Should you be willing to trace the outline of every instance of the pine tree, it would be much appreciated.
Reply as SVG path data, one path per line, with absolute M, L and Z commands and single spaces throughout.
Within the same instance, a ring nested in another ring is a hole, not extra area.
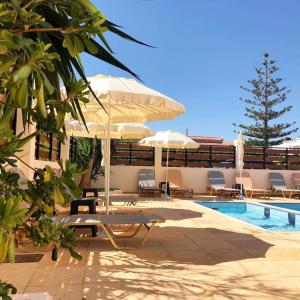
M 263 61 L 260 67 L 256 68 L 257 79 L 249 80 L 250 87 L 241 86 L 241 89 L 251 94 L 251 96 L 246 98 L 240 98 L 240 100 L 246 103 L 246 112 L 244 115 L 248 118 L 254 121 L 254 124 L 247 125 L 241 124 L 233 124 L 241 130 L 245 137 L 250 137 L 245 141 L 249 145 L 267 147 L 280 144 L 285 140 L 289 139 L 290 135 L 298 130 L 298 128 L 294 128 L 295 122 L 289 123 L 275 123 L 274 121 L 292 109 L 291 105 L 278 107 L 281 103 L 285 102 L 290 91 L 286 86 L 280 87 L 280 85 L 282 78 L 275 77 L 274 75 L 279 69 L 275 64 L 275 60 L 272 60 L 267 52 L 263 54 Z

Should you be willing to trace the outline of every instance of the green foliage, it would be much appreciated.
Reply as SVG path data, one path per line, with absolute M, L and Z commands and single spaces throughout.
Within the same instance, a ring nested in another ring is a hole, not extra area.
M 2 111 L 0 115 L 0 127 L 9 124 L 17 107 L 22 109 L 24 125 L 33 121 L 38 122 L 41 130 L 57 134 L 62 128 L 65 115 L 70 112 L 74 118 L 83 118 L 79 104 L 88 101 L 86 97 L 89 87 L 80 58 L 80 53 L 85 52 L 130 73 L 134 76 L 137 76 L 114 57 L 103 33 L 111 32 L 121 37 L 138 43 L 143 44 L 118 29 L 118 26 L 110 22 L 89 0 L 77 0 L 73 1 L 57 0 L 23 1 L 19 0 L 11 1 L 6 0 L 0 4 L 0 78 L 1 82 L 0 92 L 3 96 L 2 102 Z M 78 73 L 81 79 L 75 79 Z M 65 89 L 60 89 L 62 84 Z
M 13 262 L 18 231 L 25 231 L 36 247 L 54 244 L 53 259 L 57 257 L 57 248 L 62 247 L 68 249 L 73 257 L 80 259 L 80 255 L 74 250 L 75 242 L 74 233 L 60 225 L 53 223 L 52 218 L 55 213 L 56 205 L 67 205 L 75 198 L 80 196 L 81 192 L 74 180 L 85 171 L 69 161 L 59 163 L 62 170 L 59 176 L 50 167 L 36 170 L 36 178 L 32 181 L 27 181 L 26 185 L 20 185 L 19 175 L 6 171 L 6 165 L 16 166 L 16 159 L 23 162 L 19 155 L 23 146 L 34 136 L 50 133 L 61 142 L 65 141 L 64 121 L 67 113 L 75 119 L 84 120 L 79 104 L 88 102 L 88 94 L 92 93 L 99 103 L 99 110 L 102 105 L 89 86 L 79 55 L 84 52 L 125 71 L 137 77 L 134 73 L 114 57 L 104 35 L 110 32 L 122 38 L 138 43 L 143 44 L 120 30 L 118 26 L 111 22 L 88 0 L 40 0 L 36 1 L 12 0 L 3 0 L 0 5 L 0 173 L 0 264 L 5 257 L 9 262 Z M 11 128 L 11 123 L 18 108 L 22 115 L 24 131 L 31 125 L 37 124 L 37 132 L 26 137 L 21 134 L 15 136 Z M 8 291 L 16 292 L 12 286 L 0 282 L 0 296 L 4 299 L 9 299 Z M 100 172 L 97 167 L 94 174 Z
M 284 140 L 289 139 L 290 135 L 298 130 L 298 128 L 293 128 L 296 122 L 288 123 L 275 123 L 275 120 L 291 110 L 292 106 L 291 105 L 285 106 L 278 106 L 287 100 L 287 96 L 290 92 L 286 86 L 281 87 L 280 84 L 282 80 L 281 78 L 277 78 L 273 75 L 280 69 L 275 64 L 276 62 L 270 58 L 268 53 L 264 53 L 262 67 L 256 68 L 257 79 L 249 80 L 250 88 L 241 86 L 244 91 L 248 92 L 252 97 L 239 100 L 243 101 L 246 105 L 246 111 L 245 116 L 253 121 L 254 125 L 237 124 L 239 125 L 233 124 L 242 130 L 243 135 L 250 138 L 245 141 L 249 145 L 262 146 L 267 148 L 269 146 L 281 144 Z
M 9 130 L 2 130 L 2 133 L 6 131 L 6 137 L 4 133 L 0 139 L 0 140 L 4 142 L 0 147 L 0 164 L 3 165 L 8 164 L 12 166 L 16 166 L 15 164 L 17 160 L 11 157 L 15 157 L 17 158 L 16 154 L 21 151 L 21 149 L 29 140 L 35 136 L 35 133 L 32 134 L 26 137 L 22 138 L 22 134 L 16 135 L 12 135 L 12 132 Z M 1 133 L 1 128 L 0 131 Z
M 13 299 L 8 295 L 11 294 L 15 294 L 17 293 L 17 289 L 12 285 L 7 283 L 0 280 L 0 298 L 3 300 L 9 300 Z
M 21 195 L 17 196 L 12 196 L 8 198 L 0 197 L 0 263 L 7 257 L 8 262 L 14 262 L 15 248 L 14 246 L 15 242 L 14 229 L 18 226 L 22 224 L 22 219 L 25 215 L 27 211 L 26 209 L 20 208 L 20 204 L 22 200 L 22 196 Z
M 63 224 L 55 223 L 50 219 L 41 217 L 38 221 L 38 226 L 32 226 L 28 227 L 29 233 L 35 247 L 42 247 L 47 245 L 50 243 L 54 243 L 54 249 L 57 249 L 61 247 L 68 249 L 71 255 L 76 259 L 81 260 L 82 258 L 74 249 L 75 244 L 75 240 L 74 233 L 68 229 L 63 227 Z
M 99 176 L 103 176 L 104 174 L 104 169 L 101 165 L 102 157 L 101 145 L 101 141 L 96 139 L 96 143 L 93 139 L 87 138 L 74 138 L 75 140 L 76 147 L 74 155 L 72 159 L 79 166 L 84 169 L 88 168 L 88 163 L 90 159 L 93 159 L 93 164 L 91 178 L 92 180 L 96 181 Z

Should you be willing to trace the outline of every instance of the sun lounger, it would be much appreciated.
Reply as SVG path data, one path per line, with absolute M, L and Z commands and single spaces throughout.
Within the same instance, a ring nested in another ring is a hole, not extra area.
M 97 226 L 98 229 L 102 229 L 112 244 L 114 248 L 121 250 L 132 249 L 136 249 L 141 248 L 149 237 L 151 232 L 156 224 L 165 222 L 165 220 L 157 215 L 147 214 L 117 214 L 113 215 L 77 215 L 57 217 L 54 218 L 54 222 L 62 223 L 65 227 L 88 226 Z M 146 233 L 136 247 L 132 247 L 122 246 L 118 241 L 119 239 L 130 238 L 134 238 L 140 231 L 143 226 L 146 230 Z M 118 225 L 118 233 L 112 228 Z M 120 231 L 120 224 L 124 229 Z M 122 226 L 127 225 L 124 227 Z
M 300 189 L 300 173 L 294 173 L 293 176 L 293 184 L 295 188 L 296 189 Z
M 116 195 L 112 194 L 111 196 L 110 194 L 110 205 L 114 205 L 116 202 L 118 206 L 122 203 L 125 206 L 136 206 L 138 202 L 138 198 L 132 195 L 124 194 L 120 194 Z M 99 195 L 99 189 L 97 188 L 86 188 L 84 189 L 83 190 L 83 197 L 82 199 L 92 198 L 97 199 L 97 204 L 103 205 L 105 200 L 105 195 Z
M 228 195 L 233 196 L 238 196 L 241 190 L 237 189 L 226 187 L 224 177 L 222 172 L 218 171 L 209 171 L 208 174 L 208 178 L 209 184 L 208 191 L 212 196 L 215 192 L 216 196 L 224 196 Z
M 120 205 L 127 206 L 137 206 L 137 205 L 139 201 L 138 195 L 134 194 L 116 194 L 114 195 L 110 195 L 110 205 L 114 206 L 115 205 L 122 206 Z M 99 196 L 97 201 L 100 205 L 104 205 L 105 203 L 105 197 L 106 196 L 103 195 Z
M 237 173 L 236 176 L 236 183 L 238 184 L 242 184 L 245 192 L 245 196 L 251 198 L 254 196 L 256 196 L 270 197 L 272 191 L 267 189 L 253 188 L 253 186 L 250 174 L 247 172 L 242 172 L 242 177 L 240 173 Z
M 139 196 L 160 196 L 161 192 L 159 188 L 155 186 L 155 178 L 154 171 L 150 169 L 140 169 L 138 175 L 138 190 Z
M 180 170 L 169 170 L 168 173 L 168 180 L 170 188 L 170 196 L 174 197 L 179 196 L 187 197 L 192 198 L 193 196 L 193 189 L 185 187 L 182 184 L 182 175 Z
M 285 197 L 288 196 L 288 198 L 292 198 L 295 195 L 300 193 L 300 191 L 296 189 L 293 189 L 287 188 L 285 180 L 282 174 L 280 173 L 269 173 L 269 177 L 273 193 L 278 193 L 278 192 L 282 194 L 283 198 L 287 198 Z

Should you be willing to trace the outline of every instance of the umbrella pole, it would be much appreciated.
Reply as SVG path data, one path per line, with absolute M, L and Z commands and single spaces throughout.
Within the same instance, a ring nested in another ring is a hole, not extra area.
M 166 171 L 165 186 L 165 192 L 164 197 L 166 198 L 170 197 L 168 195 L 168 190 L 167 186 L 168 182 L 168 173 L 169 157 L 169 148 L 167 148 L 167 156 L 166 167 Z
M 242 167 L 240 166 L 239 165 L 240 169 L 239 167 L 240 171 L 240 176 L 241 180 L 240 189 L 240 197 L 238 198 L 243 199 L 243 191 L 242 176 Z M 239 156 L 239 162 L 241 165 L 241 160 Z
M 106 158 L 107 158 L 106 162 L 105 171 L 105 178 L 106 176 L 105 185 L 106 205 L 106 214 L 109 214 L 110 196 L 110 150 L 111 132 L 111 121 L 110 110 L 108 113 L 107 132 L 106 150 L 107 152 Z

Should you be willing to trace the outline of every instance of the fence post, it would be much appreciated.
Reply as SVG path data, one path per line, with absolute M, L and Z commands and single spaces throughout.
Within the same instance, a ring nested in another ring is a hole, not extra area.
M 132 163 L 132 144 L 130 141 L 129 146 L 129 164 L 131 167 Z
M 288 170 L 289 169 L 288 162 L 288 148 L 286 148 L 285 151 L 285 169 Z
M 211 169 L 212 165 L 212 147 L 210 144 L 209 149 L 209 166 Z
M 266 156 L 266 149 L 267 148 L 263 147 L 263 169 L 267 168 L 266 167 L 266 160 L 265 162 Z

